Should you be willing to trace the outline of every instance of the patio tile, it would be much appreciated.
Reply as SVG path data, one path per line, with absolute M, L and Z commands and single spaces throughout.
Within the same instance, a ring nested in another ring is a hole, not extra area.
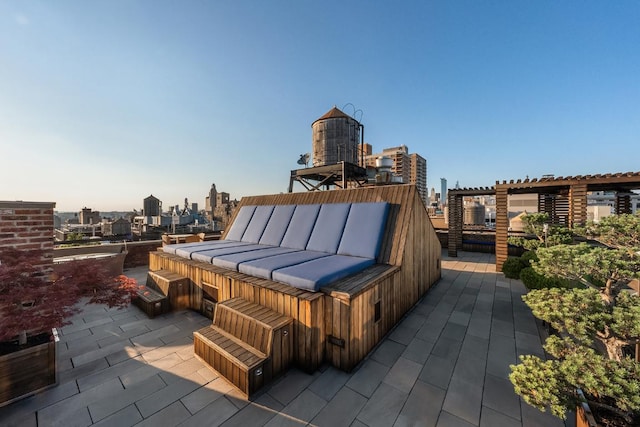
M 183 421 L 187 420 L 191 415 L 183 405 L 178 401 L 165 408 L 159 412 L 156 413 L 152 416 L 137 424 L 138 427 L 172 427 L 177 425 Z
M 224 426 L 229 427 L 235 426 L 239 427 L 252 426 L 261 426 L 273 418 L 283 407 L 283 406 L 269 395 L 263 394 L 255 402 L 251 402 L 242 409 L 235 413 L 233 416 L 223 423 Z
M 327 405 L 322 409 L 318 415 L 311 420 L 311 424 L 321 427 L 325 426 L 330 427 L 348 426 L 355 418 L 367 401 L 365 397 L 357 393 L 348 387 L 343 387 Z
M 326 401 L 331 400 L 340 388 L 349 380 L 350 376 L 349 374 L 334 367 L 330 366 L 309 385 L 308 389 Z
M 455 360 L 440 357 L 435 355 L 431 355 L 425 364 L 419 376 L 420 380 L 444 389 L 448 387 L 455 364 Z
M 226 398 L 222 397 L 223 398 L 217 399 L 189 418 L 188 418 L 179 425 L 182 427 L 201 427 L 205 426 L 210 427 L 216 427 L 226 422 L 226 421 L 240 410 Z
M 369 358 L 356 372 L 352 374 L 351 378 L 347 381 L 346 386 L 356 391 L 366 397 L 370 397 L 382 381 L 387 374 L 390 368 Z
M 499 412 L 513 419 L 521 420 L 520 409 L 520 398 L 515 394 L 513 386 L 509 380 L 497 377 L 487 374 L 485 381 L 483 396 L 482 401 L 483 406 Z
M 102 420 L 94 424 L 94 426 L 99 427 L 129 427 L 134 425 L 138 423 L 143 420 L 143 418 L 138 410 L 135 405 L 132 404 Z
M 371 359 L 375 360 L 384 365 L 390 367 L 394 364 L 406 348 L 406 345 L 401 344 L 394 341 L 384 340 L 378 347 L 371 356 Z
M 266 427 L 272 427 L 295 426 L 305 425 L 319 413 L 326 405 L 327 401 L 309 390 L 305 390 L 300 395 L 273 417 L 270 421 L 265 424 Z
M 480 427 L 520 427 L 521 425 L 520 421 L 512 418 L 500 412 L 491 409 L 487 407 L 482 407 L 482 413 L 480 423 Z
M 424 364 L 428 358 L 432 349 L 435 344 L 435 341 L 427 341 L 416 337 L 409 343 L 404 351 L 401 356 L 405 358 L 421 364 Z
M 384 427 L 393 425 L 405 402 L 408 396 L 408 392 L 403 392 L 392 386 L 382 383 L 364 406 L 357 416 L 357 419 L 370 427 L 375 427 L 377 426 Z
M 409 393 L 413 387 L 422 369 L 422 365 L 410 360 L 400 357 L 384 378 L 383 383 L 390 385 L 404 393 Z
M 418 380 L 415 384 L 393 426 L 412 426 L 435 427 L 445 396 L 445 390 Z

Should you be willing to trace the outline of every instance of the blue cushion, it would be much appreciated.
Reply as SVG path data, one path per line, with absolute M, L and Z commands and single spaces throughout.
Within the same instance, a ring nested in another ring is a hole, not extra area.
M 313 291 L 317 291 L 322 287 L 328 284 L 363 270 L 369 266 L 374 264 L 375 260 L 371 259 L 348 256 L 336 255 L 329 256 L 313 260 L 292 266 L 274 270 L 272 273 L 272 280 L 287 284 L 302 289 Z
M 200 242 L 186 243 L 174 244 L 166 245 L 161 248 L 163 252 L 167 253 L 176 254 L 177 249 L 184 249 L 191 248 L 195 249 L 202 248 L 211 248 L 229 244 L 238 243 L 234 241 L 222 240 L 215 240 L 213 241 L 206 241 Z
M 231 247 L 227 247 L 196 252 L 191 253 L 191 259 L 208 263 L 212 263 L 212 259 L 218 256 L 238 253 L 251 251 L 265 248 L 265 245 L 251 244 L 247 243 L 242 245 Z
M 230 241 L 226 244 L 210 245 L 203 245 L 195 247 L 190 247 L 180 248 L 176 249 L 175 254 L 184 258 L 193 259 L 193 254 L 201 252 L 205 252 L 213 250 L 219 250 L 223 248 L 233 248 L 247 246 L 251 243 Z
M 320 205 L 316 204 L 311 205 L 297 205 L 290 222 L 289 226 L 286 231 L 280 246 L 297 249 L 305 249 L 307 244 L 320 209 Z
M 335 254 L 341 239 L 351 204 L 347 203 L 338 203 L 322 204 L 312 232 L 308 243 L 305 249 L 314 251 L 325 252 Z
M 342 238 L 336 254 L 355 256 L 367 258 L 376 258 L 379 252 L 380 246 L 385 228 L 389 205 L 385 202 L 379 202 L 375 203 L 353 203 L 351 207 Z
M 292 252 L 296 251 L 295 249 L 276 247 L 269 247 L 265 246 L 265 248 L 261 249 L 227 255 L 223 255 L 214 257 L 211 262 L 213 265 L 238 271 L 238 265 L 243 262 L 251 261 L 268 257 Z
M 259 241 L 260 244 L 264 244 L 278 246 L 280 245 L 293 215 L 296 205 L 277 205 L 274 209 L 270 219 Z
M 254 243 L 258 243 L 273 212 L 275 206 L 269 205 L 271 206 L 257 206 L 251 219 L 240 241 Z
M 240 241 L 242 237 L 245 232 L 247 227 L 256 208 L 256 206 L 243 206 L 239 211 L 235 218 L 235 219 L 225 237 L 226 240 L 233 240 Z
M 309 251 L 297 251 L 289 253 L 259 259 L 240 263 L 237 271 L 256 277 L 271 279 L 271 272 L 276 269 L 295 265 L 307 261 L 328 256 L 329 254 Z

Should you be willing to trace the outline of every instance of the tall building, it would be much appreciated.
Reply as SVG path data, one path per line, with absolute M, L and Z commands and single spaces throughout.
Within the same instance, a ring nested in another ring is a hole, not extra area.
M 443 209 L 447 204 L 447 179 L 445 178 L 440 178 L 441 184 L 441 190 L 440 194 L 441 206 Z
M 428 205 L 427 173 L 427 162 L 423 157 L 416 153 L 412 153 L 410 156 L 410 181 L 408 182 L 415 184 L 417 187 L 421 198 L 426 205 Z
M 401 178 L 403 183 L 410 183 L 416 185 L 422 200 L 427 204 L 428 202 L 427 177 L 427 164 L 426 159 L 416 153 L 409 154 L 409 148 L 405 145 L 383 149 L 381 153 L 366 155 L 365 160 L 366 166 L 375 167 L 377 158 L 383 156 L 390 158 L 393 162 L 391 172 L 395 175 Z

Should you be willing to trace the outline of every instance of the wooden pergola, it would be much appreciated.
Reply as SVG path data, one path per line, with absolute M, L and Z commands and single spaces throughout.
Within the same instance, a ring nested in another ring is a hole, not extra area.
M 587 223 L 587 193 L 597 191 L 612 191 L 616 193 L 615 202 L 615 214 L 631 213 L 631 191 L 640 188 L 640 172 L 629 172 L 612 174 L 559 177 L 550 176 L 539 179 L 512 180 L 499 182 L 493 187 L 450 190 L 448 195 L 449 213 L 449 241 L 448 254 L 455 257 L 462 244 L 463 212 L 462 199 L 466 196 L 495 195 L 496 199 L 496 271 L 501 271 L 502 265 L 508 256 L 508 196 L 512 194 L 538 194 L 538 211 L 549 214 L 549 222 L 554 225 L 563 225 L 571 228 Z

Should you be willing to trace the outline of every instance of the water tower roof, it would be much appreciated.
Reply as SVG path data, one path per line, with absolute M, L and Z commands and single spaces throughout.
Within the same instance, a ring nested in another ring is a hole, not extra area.
M 348 118 L 354 120 L 356 119 L 354 119 L 339 109 L 335 106 L 334 107 L 322 116 L 315 121 L 312 123 L 314 123 L 320 120 L 335 118 Z

